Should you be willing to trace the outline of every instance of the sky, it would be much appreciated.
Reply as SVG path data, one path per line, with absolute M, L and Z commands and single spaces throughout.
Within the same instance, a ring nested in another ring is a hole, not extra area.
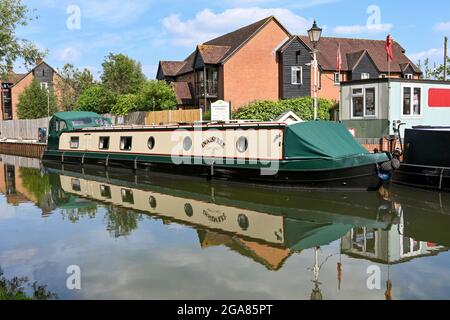
M 48 50 L 46 61 L 55 68 L 60 68 L 66 63 L 70 63 L 79 68 L 89 68 L 98 79 L 101 71 L 101 63 L 109 53 L 123 53 L 141 62 L 145 74 L 150 78 L 155 78 L 159 60 L 183 60 L 194 50 L 196 45 L 223 34 L 272 15 L 276 16 L 292 34 L 306 34 L 315 18 L 324 31 L 324 36 L 378 39 L 385 39 L 388 33 L 407 50 L 407 54 L 415 63 L 428 57 L 433 62 L 441 63 L 443 59 L 443 48 L 444 36 L 450 36 L 450 2 L 443 0 L 413 1 L 401 0 L 258 0 L 165 0 L 22 0 L 28 7 L 34 10 L 38 17 L 27 26 L 19 29 L 16 35 L 34 41 L 39 48 Z M 18 63 L 17 68 L 20 72 L 22 68 Z

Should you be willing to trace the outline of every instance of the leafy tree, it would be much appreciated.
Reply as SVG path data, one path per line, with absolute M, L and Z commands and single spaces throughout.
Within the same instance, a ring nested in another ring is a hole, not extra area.
M 292 99 L 282 100 L 277 102 L 273 101 L 257 101 L 241 108 L 233 115 L 234 119 L 245 119 L 261 121 L 271 121 L 276 118 L 284 112 L 288 111 L 292 111 L 305 121 L 313 120 L 314 116 L 313 99 L 310 97 L 304 97 Z M 324 99 L 318 98 L 318 118 L 322 120 L 330 120 L 330 109 L 334 107 L 334 102 Z
M 82 92 L 77 102 L 77 110 L 82 111 L 90 111 L 95 112 L 101 114 L 110 113 L 112 108 L 116 103 L 117 98 L 115 94 L 110 90 L 106 88 L 102 85 L 95 85 Z
M 3 78 L 7 73 L 9 68 L 11 68 L 16 60 L 22 58 L 26 67 L 30 67 L 34 65 L 37 58 L 42 57 L 47 53 L 39 51 L 36 45 L 25 39 L 17 37 L 15 30 L 19 27 L 27 26 L 28 22 L 38 17 L 32 17 L 26 5 L 22 4 L 22 0 L 0 0 L 0 78 Z
M 101 77 L 104 86 L 117 94 L 135 94 L 139 91 L 146 80 L 146 78 L 142 70 L 141 64 L 125 55 L 121 54 L 114 54 L 110 53 L 102 64 L 103 70 Z
M 85 90 L 94 85 L 94 81 L 92 73 L 87 69 L 81 71 L 73 66 L 72 64 L 65 64 L 62 69 L 58 70 L 61 78 L 56 84 L 59 93 L 58 100 L 58 106 L 59 110 L 70 111 L 76 108 L 77 101 L 81 93 Z
M 423 74 L 423 78 L 429 80 L 449 80 L 448 76 L 450 76 L 450 58 L 448 58 L 447 67 L 448 67 L 448 71 L 447 79 L 444 79 L 444 65 L 442 64 L 434 64 L 434 67 L 430 67 L 430 59 L 426 58 L 423 63 L 420 60 L 418 63 L 418 67 L 424 72 Z
M 111 113 L 117 115 L 128 115 L 130 112 L 137 111 L 139 107 L 138 98 L 136 95 L 130 94 L 126 94 L 128 95 L 123 95 L 118 97 L 117 101 L 114 107 L 112 108 Z
M 48 91 L 40 85 L 39 81 L 33 80 L 31 84 L 20 94 L 18 103 L 17 108 L 18 117 L 21 119 L 35 119 L 47 117 L 50 113 L 50 116 L 56 112 L 56 98 L 52 89 Z
M 165 81 L 152 80 L 146 82 L 143 86 L 139 93 L 139 111 L 151 111 L 164 110 L 171 109 L 177 105 L 177 101 L 175 92 L 172 86 L 166 83 Z

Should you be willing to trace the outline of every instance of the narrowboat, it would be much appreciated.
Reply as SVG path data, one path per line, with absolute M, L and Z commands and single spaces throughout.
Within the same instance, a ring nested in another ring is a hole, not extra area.
M 50 121 L 49 128 L 48 145 L 43 157 L 44 162 L 56 161 L 64 164 L 91 165 L 98 165 L 106 167 L 124 167 L 136 170 L 144 169 L 205 176 L 209 179 L 226 179 L 286 187 L 313 189 L 377 190 L 391 178 L 393 168 L 391 156 L 386 153 L 371 154 L 361 146 L 344 126 L 338 123 L 321 121 L 305 122 L 289 125 L 285 123 L 260 122 L 199 123 L 150 126 L 111 126 L 109 120 L 97 114 L 88 112 L 62 112 L 54 115 Z
M 419 188 L 450 192 L 450 153 L 449 149 L 450 143 L 450 127 L 417 126 L 410 129 L 405 130 L 403 158 L 400 169 L 395 172 L 393 179 L 393 183 Z

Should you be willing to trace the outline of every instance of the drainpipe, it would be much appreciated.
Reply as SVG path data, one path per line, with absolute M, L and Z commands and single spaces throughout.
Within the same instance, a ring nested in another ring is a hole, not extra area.
M 204 98 L 205 108 L 205 112 L 207 112 L 207 80 L 206 65 L 204 65 Z
M 448 39 L 447 35 L 444 39 L 444 81 L 447 81 L 448 71 Z

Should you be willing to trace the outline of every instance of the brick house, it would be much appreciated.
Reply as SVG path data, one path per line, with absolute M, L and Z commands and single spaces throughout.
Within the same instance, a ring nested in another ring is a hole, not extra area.
M 56 87 L 57 83 L 61 78 L 57 72 L 42 59 L 38 59 L 36 62 L 36 66 L 29 72 L 25 74 L 14 73 L 11 69 L 10 71 L 5 79 L 0 81 L 2 91 L 0 99 L 1 104 L 0 115 L 0 120 L 13 120 L 18 119 L 17 112 L 17 106 L 20 94 L 29 86 L 35 78 L 41 85 L 41 87 L 46 88 L 58 94 Z
M 199 45 L 184 61 L 160 61 L 156 77 L 174 84 L 179 108 L 199 107 L 208 109 L 211 103 L 217 100 L 225 100 L 230 102 L 234 110 L 256 100 L 276 100 L 313 95 L 313 85 L 311 68 L 312 46 L 307 36 L 292 35 L 275 17 L 272 16 Z M 387 76 L 388 70 L 384 41 L 357 39 L 331 38 L 323 37 L 317 46 L 320 78 L 318 96 L 338 101 L 340 93 L 340 81 L 383 77 Z M 417 66 L 405 55 L 405 51 L 399 44 L 394 42 L 394 60 L 391 66 L 391 77 L 399 78 L 404 77 L 418 79 L 421 73 Z M 340 45 L 343 64 L 340 77 L 336 67 L 336 57 Z

